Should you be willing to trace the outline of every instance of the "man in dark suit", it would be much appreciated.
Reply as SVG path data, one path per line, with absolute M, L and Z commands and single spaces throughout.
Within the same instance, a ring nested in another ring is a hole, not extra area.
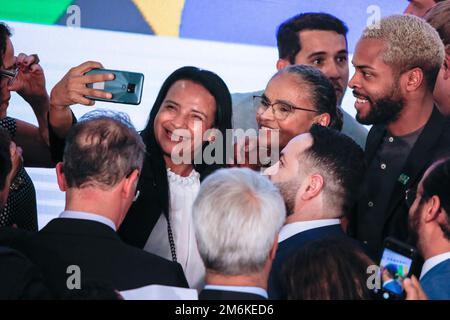
M 60 217 L 51 221 L 40 232 L 16 239 L 14 246 L 24 253 L 41 268 L 48 285 L 56 294 L 66 295 L 68 291 L 83 288 L 83 284 L 93 282 L 106 284 L 118 290 L 134 289 L 154 284 L 183 287 L 187 287 L 187 283 L 180 265 L 166 260 L 121 242 L 115 230 L 120 226 L 135 196 L 138 177 L 141 169 L 145 148 L 141 138 L 132 126 L 126 114 L 120 114 L 100 112 L 87 114 L 71 130 L 67 138 L 63 161 L 57 165 L 57 176 L 60 189 L 66 192 L 66 206 Z
M 232 168 L 219 170 L 207 177 L 202 183 L 200 190 L 193 207 L 193 219 L 198 248 L 206 269 L 206 285 L 199 295 L 199 300 L 260 300 L 267 299 L 267 281 L 277 246 L 278 234 L 286 215 L 282 197 L 275 186 L 265 177 L 249 169 Z
M 300 135 L 290 141 L 286 147 L 282 150 L 279 162 L 269 168 L 265 172 L 275 184 L 279 187 L 287 209 L 287 219 L 280 233 L 278 248 L 269 279 L 269 297 L 275 299 L 285 299 L 280 279 L 280 271 L 288 258 L 299 248 L 311 241 L 332 237 L 347 237 L 341 225 L 341 221 L 351 209 L 356 199 L 356 195 L 365 170 L 363 151 L 352 139 L 335 130 L 317 125 L 313 125 L 308 133 Z
M 407 221 L 408 209 L 403 199 L 406 189 L 416 186 L 427 167 L 436 159 L 444 153 L 450 151 L 450 123 L 439 112 L 433 101 L 433 88 L 445 54 L 442 42 L 437 32 L 428 24 L 421 19 L 414 16 L 398 15 L 382 18 L 379 28 L 367 28 L 358 42 L 352 62 L 356 71 L 349 84 L 356 99 L 357 120 L 362 123 L 374 125 L 370 131 L 366 146 L 365 154 L 368 165 L 355 215 L 351 222 L 351 233 L 358 239 L 366 243 L 374 257 L 379 255 L 385 237 L 390 236 L 406 242 L 408 235 Z
M 425 260 L 420 277 L 420 282 L 429 299 L 433 299 L 450 300 L 450 158 L 445 158 L 434 163 L 425 173 L 416 190 L 412 189 L 408 191 L 407 199 L 411 206 L 409 213 L 409 226 L 412 241 L 416 244 L 419 251 Z

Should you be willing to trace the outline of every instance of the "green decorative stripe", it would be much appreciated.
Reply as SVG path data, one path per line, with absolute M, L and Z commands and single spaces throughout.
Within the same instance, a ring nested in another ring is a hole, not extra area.
M 7 20 L 25 22 L 45 24 L 55 24 L 63 13 L 65 14 L 66 9 L 73 2 L 70 0 L 0 0 L 0 20 Z

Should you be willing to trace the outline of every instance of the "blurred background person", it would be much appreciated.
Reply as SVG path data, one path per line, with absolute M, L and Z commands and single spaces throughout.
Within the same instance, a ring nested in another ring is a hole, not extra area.
M 376 297 L 367 285 L 367 280 L 369 275 L 367 271 L 369 267 L 376 264 L 363 252 L 362 248 L 348 239 L 340 237 L 313 241 L 296 250 L 283 266 L 281 274 L 282 278 L 282 286 L 288 300 L 370 300 Z
M 443 1 L 445 0 L 408 0 L 409 2 L 408 6 L 405 9 L 404 14 L 409 14 L 414 15 L 420 17 L 424 17 L 426 13 L 438 3 Z
M 442 1 L 437 4 L 425 15 L 424 19 L 436 29 L 445 47 L 445 53 L 444 62 L 439 72 L 433 93 L 435 101 L 440 112 L 447 117 L 450 116 L 450 22 L 450 0 Z

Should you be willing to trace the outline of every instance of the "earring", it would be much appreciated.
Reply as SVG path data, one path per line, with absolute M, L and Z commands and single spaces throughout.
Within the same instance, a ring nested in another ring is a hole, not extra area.
M 138 198 L 140 194 L 140 190 L 137 190 L 135 195 L 133 199 L 133 202 L 135 202 Z

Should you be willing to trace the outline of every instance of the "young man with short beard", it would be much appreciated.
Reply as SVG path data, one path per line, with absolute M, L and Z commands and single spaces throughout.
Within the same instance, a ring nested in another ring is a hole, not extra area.
M 355 73 L 349 83 L 355 97 L 356 118 L 360 123 L 373 125 L 369 133 L 365 153 L 368 167 L 355 214 L 350 225 L 351 234 L 368 245 L 373 257 L 378 255 L 385 237 L 392 236 L 404 241 L 408 238 L 407 218 L 408 210 L 404 200 L 405 189 L 416 186 L 428 166 L 444 153 L 450 151 L 450 128 L 449 123 L 438 110 L 433 101 L 433 89 L 444 58 L 444 47 L 436 31 L 422 19 L 409 15 L 397 15 L 381 19 L 379 28 L 366 28 L 356 47 L 352 63 L 355 67 Z
M 409 224 L 411 239 L 415 244 L 425 260 L 420 277 L 420 282 L 425 292 L 430 299 L 450 299 L 450 157 L 436 162 L 427 170 L 419 184 L 417 190 L 413 189 L 409 190 L 407 197 L 408 203 L 412 202 L 409 214 Z

